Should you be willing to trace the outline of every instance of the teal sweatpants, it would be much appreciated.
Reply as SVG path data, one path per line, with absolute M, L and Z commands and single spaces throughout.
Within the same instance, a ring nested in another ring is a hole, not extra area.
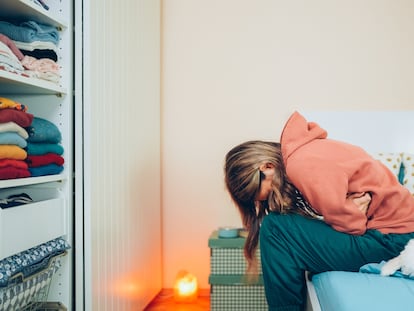
M 414 233 L 404 234 L 383 234 L 376 230 L 369 230 L 363 235 L 359 236 L 342 233 L 337 231 L 322 221 L 292 214 L 286 215 L 271 213 L 264 218 L 260 230 L 260 249 L 264 284 L 267 302 L 271 311 L 300 311 L 304 310 L 306 299 L 305 271 L 316 273 L 336 270 L 341 271 L 358 271 L 361 266 L 368 263 L 377 263 L 397 256 L 405 246 L 409 239 L 414 238 Z

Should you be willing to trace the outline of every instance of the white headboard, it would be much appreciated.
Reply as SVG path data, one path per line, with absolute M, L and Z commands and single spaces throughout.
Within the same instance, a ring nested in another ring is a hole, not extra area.
M 310 121 L 316 122 L 323 128 L 328 131 L 328 137 L 347 142 L 360 146 L 370 153 L 379 152 L 407 152 L 414 153 L 414 110 L 406 111 L 298 111 L 302 114 Z

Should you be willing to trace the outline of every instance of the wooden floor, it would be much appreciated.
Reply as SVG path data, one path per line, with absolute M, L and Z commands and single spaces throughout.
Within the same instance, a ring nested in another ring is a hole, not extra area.
M 196 302 L 190 303 L 179 303 L 174 301 L 173 289 L 163 289 L 160 293 L 143 311 L 203 311 L 210 310 L 210 299 L 208 290 L 201 290 L 198 297 Z

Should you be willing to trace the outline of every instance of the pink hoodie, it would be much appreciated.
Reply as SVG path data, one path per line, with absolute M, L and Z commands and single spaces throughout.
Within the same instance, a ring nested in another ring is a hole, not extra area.
M 414 232 L 414 199 L 410 192 L 399 183 L 396 176 L 385 166 L 373 158 L 360 147 L 327 138 L 327 132 L 314 122 L 308 122 L 299 112 L 294 112 L 287 122 L 281 136 L 282 152 L 288 177 L 293 184 L 299 189 L 315 210 L 324 216 L 324 221 L 339 231 L 357 235 L 363 235 L 367 229 L 376 229 L 384 233 L 405 233 Z M 372 198 L 369 208 L 366 214 L 360 211 L 356 205 L 350 200 L 346 200 L 347 194 L 369 192 Z

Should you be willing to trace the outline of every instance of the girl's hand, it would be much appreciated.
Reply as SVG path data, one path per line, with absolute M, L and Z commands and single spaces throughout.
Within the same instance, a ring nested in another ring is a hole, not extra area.
M 353 202 L 358 208 L 362 213 L 366 214 L 370 203 L 371 201 L 371 197 L 370 193 L 366 192 L 361 192 L 363 193 L 354 193 L 348 194 L 347 199 L 348 200 L 352 200 Z

